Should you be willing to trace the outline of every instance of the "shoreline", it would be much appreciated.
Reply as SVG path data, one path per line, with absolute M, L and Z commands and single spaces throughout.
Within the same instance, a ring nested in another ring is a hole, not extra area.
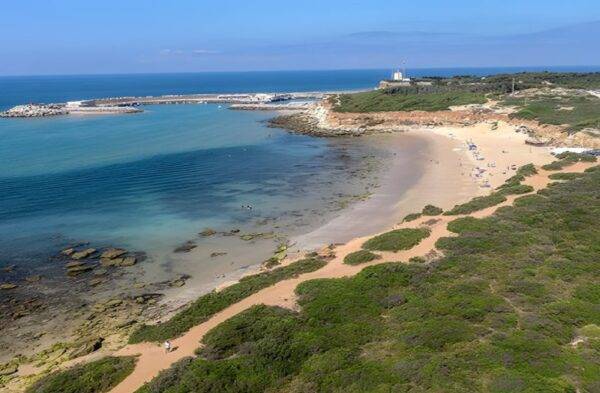
M 411 138 L 422 143 L 420 153 L 420 177 L 412 181 L 406 189 L 398 192 L 407 183 L 397 184 L 398 177 L 407 164 L 401 157 L 391 155 L 392 165 L 387 170 L 382 183 L 366 201 L 358 202 L 322 226 L 308 233 L 291 238 L 297 245 L 290 249 L 283 266 L 296 260 L 305 252 L 336 243 L 354 243 L 359 239 L 398 225 L 406 214 L 417 212 L 426 204 L 431 203 L 446 209 L 477 196 L 489 193 L 491 189 L 478 186 L 479 179 L 472 176 L 473 169 L 493 163 L 506 163 L 507 158 L 513 165 L 519 166 L 532 162 L 539 164 L 550 162 L 552 158 L 548 148 L 526 146 L 522 136 L 514 137 L 514 131 L 509 127 L 500 127 L 501 132 L 490 135 L 485 129 L 488 125 L 478 123 L 467 127 L 413 127 L 405 131 L 363 136 L 394 150 Z M 119 338 L 109 337 L 102 349 L 84 357 L 74 359 L 78 362 L 112 353 L 123 345 L 127 336 Z M 491 185 L 501 184 L 515 172 L 511 169 L 505 170 L 497 164 L 494 169 L 488 167 L 487 175 Z M 166 319 L 201 294 L 191 283 L 180 290 L 189 291 L 187 301 L 159 315 L 161 320 Z M 202 287 L 201 291 L 218 290 L 237 281 L 214 280 Z M 261 271 L 261 264 L 247 267 L 243 272 L 235 271 L 228 278 L 236 279 Z M 483 160 L 475 159 L 467 146 L 467 140 L 472 140 L 480 149 Z M 501 141 L 506 153 L 496 149 Z M 339 232 L 342 228 L 351 229 Z

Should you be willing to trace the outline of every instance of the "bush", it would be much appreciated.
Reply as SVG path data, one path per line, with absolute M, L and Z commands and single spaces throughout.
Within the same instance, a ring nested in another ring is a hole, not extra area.
M 413 221 L 421 217 L 423 215 L 420 213 L 411 213 L 404 217 L 403 222 L 408 222 Z
M 124 379 L 133 371 L 135 364 L 135 357 L 107 357 L 86 364 L 78 365 L 67 370 L 51 374 L 39 380 L 26 390 L 30 393 L 99 393 L 106 392 L 110 390 Z
M 431 205 L 427 205 L 423 208 L 422 213 L 423 215 L 430 216 L 435 216 L 439 215 L 443 213 L 443 211 L 441 208 Z
M 344 263 L 350 265 L 356 265 L 372 261 L 382 257 L 367 250 L 361 250 L 348 254 L 344 259 Z
M 477 197 L 468 202 L 461 205 L 457 205 L 452 209 L 444 213 L 444 215 L 452 215 L 467 214 L 487 208 L 502 203 L 506 201 L 506 197 L 500 192 L 496 192 L 491 194 L 488 196 Z
M 469 232 L 481 232 L 490 228 L 490 219 L 479 219 L 468 216 L 466 217 L 458 218 L 448 223 L 447 228 L 450 231 L 459 234 Z
M 406 250 L 411 248 L 420 243 L 422 239 L 428 237 L 430 233 L 429 229 L 423 228 L 408 228 L 406 229 L 400 229 L 391 231 L 374 237 L 370 239 L 363 244 L 363 248 L 372 251 L 392 251 L 396 252 L 400 250 Z
M 174 364 L 168 369 L 161 371 L 158 376 L 157 376 L 149 382 L 145 383 L 142 387 L 138 389 L 135 393 L 163 393 L 171 386 L 177 383 L 184 374 L 187 368 L 194 359 L 191 357 L 185 357 Z
M 583 173 L 568 173 L 563 172 L 559 173 L 554 173 L 549 175 L 549 178 L 553 180 L 571 180 L 579 178 L 585 176 Z
M 310 258 L 298 261 L 286 266 L 277 268 L 270 271 L 242 278 L 239 282 L 226 288 L 219 292 L 212 292 L 200 297 L 184 310 L 178 313 L 168 321 L 154 325 L 144 325 L 132 333 L 129 339 L 129 343 L 137 343 L 145 341 L 151 341 L 158 342 L 179 336 L 194 326 L 205 321 L 216 313 L 248 296 L 274 284 L 280 281 L 295 277 L 301 274 L 317 270 L 326 265 L 322 259 Z
M 502 195 L 517 195 L 529 193 L 534 191 L 534 188 L 532 186 L 519 184 L 518 185 L 514 185 L 500 189 L 500 190 L 496 192 Z
M 546 165 L 542 166 L 542 169 L 550 171 L 555 171 L 560 170 L 577 162 L 596 162 L 597 160 L 595 156 L 587 154 L 581 154 L 569 152 L 559 154 L 556 156 L 559 160 Z

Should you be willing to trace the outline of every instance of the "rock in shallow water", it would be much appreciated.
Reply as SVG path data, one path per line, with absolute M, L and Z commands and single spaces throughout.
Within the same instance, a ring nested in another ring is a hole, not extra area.
M 92 248 L 89 248 L 78 252 L 74 252 L 70 257 L 76 260 L 87 258 L 96 252 L 96 249 Z
M 127 251 L 123 249 L 111 248 L 110 248 L 101 253 L 101 258 L 113 259 L 121 256 L 127 253 Z

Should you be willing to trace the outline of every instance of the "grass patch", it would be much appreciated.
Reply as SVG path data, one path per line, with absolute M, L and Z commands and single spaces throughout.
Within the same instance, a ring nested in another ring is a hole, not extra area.
M 440 208 L 433 205 L 427 205 L 423 208 L 422 213 L 423 215 L 430 216 L 435 216 L 439 215 L 443 213 L 443 209 Z
M 108 357 L 85 364 L 76 366 L 61 372 L 54 373 L 42 378 L 32 385 L 26 392 L 31 393 L 98 393 L 107 392 L 128 376 L 133 371 L 136 361 L 134 357 Z
M 501 192 L 496 192 L 487 196 L 483 196 L 474 198 L 470 201 L 460 205 L 456 205 L 455 207 L 448 211 L 443 214 L 445 215 L 452 215 L 469 214 L 476 211 L 482 210 L 489 207 L 497 205 L 506 201 L 506 197 Z
M 283 267 L 276 268 L 270 271 L 242 278 L 239 282 L 226 288 L 219 292 L 212 292 L 200 297 L 184 310 L 178 313 L 168 321 L 154 325 L 144 325 L 132 333 L 129 339 L 129 343 L 150 342 L 158 342 L 179 336 L 194 326 L 205 321 L 216 313 L 246 297 L 280 281 L 295 277 L 303 273 L 318 270 L 326 264 L 322 259 L 309 258 L 295 262 Z
M 356 265 L 369 262 L 381 258 L 380 256 L 371 252 L 367 250 L 361 250 L 348 254 L 344 259 L 344 263 L 350 265 Z
M 452 106 L 471 104 L 482 104 L 487 101 L 484 94 L 460 91 L 437 93 L 426 93 L 422 94 L 414 93 L 397 93 L 378 90 L 351 94 L 345 94 L 338 96 L 338 102 L 333 109 L 338 112 L 356 112 L 354 113 L 389 111 L 413 111 L 417 110 L 426 111 L 436 111 L 447 110 Z
M 406 228 L 391 231 L 374 237 L 370 239 L 363 244 L 363 249 L 374 251 L 392 251 L 396 252 L 400 250 L 406 250 L 411 248 L 420 243 L 422 239 L 427 238 L 431 232 L 425 228 Z

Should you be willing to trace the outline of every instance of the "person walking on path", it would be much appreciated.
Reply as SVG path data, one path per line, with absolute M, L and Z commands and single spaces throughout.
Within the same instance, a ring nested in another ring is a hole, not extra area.
M 168 341 L 165 341 L 164 345 L 165 351 L 165 353 L 169 353 L 171 350 L 171 345 L 170 341 L 166 340 Z

